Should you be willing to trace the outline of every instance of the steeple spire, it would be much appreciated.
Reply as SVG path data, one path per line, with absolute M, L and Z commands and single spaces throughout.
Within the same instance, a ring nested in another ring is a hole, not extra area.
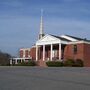
M 41 9 L 41 17 L 40 26 L 39 39 L 40 39 L 44 36 L 43 23 L 43 9 Z

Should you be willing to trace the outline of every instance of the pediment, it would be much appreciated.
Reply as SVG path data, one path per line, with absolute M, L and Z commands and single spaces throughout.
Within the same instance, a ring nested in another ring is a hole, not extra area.
M 38 41 L 45 42 L 53 41 L 60 40 L 50 35 L 46 35 L 41 39 Z
M 56 37 L 52 35 L 47 35 L 49 34 L 46 35 L 41 39 L 36 42 L 36 45 L 44 45 L 53 44 L 64 43 L 68 43 L 66 41 L 62 41 L 61 39 Z

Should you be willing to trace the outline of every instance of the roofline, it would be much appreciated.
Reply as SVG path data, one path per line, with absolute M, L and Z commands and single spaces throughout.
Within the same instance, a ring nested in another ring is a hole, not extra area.
M 86 44 L 90 44 L 90 42 L 82 40 L 83 41 L 76 41 L 67 43 L 70 44 L 79 44 L 83 43 Z
M 66 33 L 66 36 L 79 40 L 84 40 L 84 39 L 79 37 L 68 35 Z
M 52 36 L 58 39 L 68 42 L 69 42 L 71 41 L 67 39 L 62 37 L 50 34 Z
M 20 50 L 30 50 L 32 48 L 20 48 Z
M 21 57 L 17 57 L 13 58 L 9 58 L 12 59 L 31 59 L 31 57 L 25 57 L 19 58 Z

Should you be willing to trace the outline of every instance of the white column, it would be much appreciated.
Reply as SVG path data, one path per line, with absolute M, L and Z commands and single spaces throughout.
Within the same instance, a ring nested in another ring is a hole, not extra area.
M 22 64 L 22 60 L 21 58 L 21 62 Z
M 12 59 L 10 59 L 10 65 L 12 65 Z
M 59 43 L 59 60 L 61 60 L 61 43 Z
M 25 59 L 24 57 L 24 61 L 25 63 Z
M 38 59 L 40 59 L 40 47 L 39 45 L 38 52 Z
M 43 45 L 43 61 L 45 61 L 45 45 Z
M 38 46 L 36 44 L 36 62 L 38 59 Z
M 53 47 L 51 43 L 51 55 L 50 58 L 52 62 L 52 51 Z
M 19 64 L 17 62 L 17 59 L 15 59 L 15 64 Z

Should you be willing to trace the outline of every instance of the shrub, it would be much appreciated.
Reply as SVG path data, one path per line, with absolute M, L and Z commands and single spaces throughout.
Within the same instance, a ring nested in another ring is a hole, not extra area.
M 30 61 L 26 62 L 22 61 L 22 62 L 15 65 L 16 66 L 35 66 L 37 64 L 33 61 Z
M 59 61 L 50 61 L 46 62 L 46 65 L 50 67 L 62 67 L 63 65 L 63 63 Z
M 27 66 L 35 66 L 37 64 L 33 61 L 29 61 L 27 64 L 29 65 Z
M 64 62 L 64 66 L 68 66 L 71 67 L 75 65 L 75 61 L 73 59 L 69 59 L 65 61 Z
M 64 62 L 64 66 L 71 67 L 83 67 L 84 65 L 83 61 L 80 59 L 72 60 L 74 59 L 69 59 Z
M 76 59 L 75 64 L 76 67 L 83 67 L 84 65 L 83 61 L 80 59 Z

